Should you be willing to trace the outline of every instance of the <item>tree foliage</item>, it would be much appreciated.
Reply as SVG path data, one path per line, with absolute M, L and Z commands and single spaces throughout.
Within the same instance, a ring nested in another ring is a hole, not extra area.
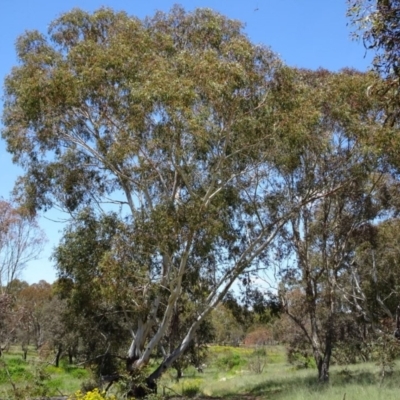
M 367 49 L 372 49 L 375 54 L 373 61 L 373 68 L 384 78 L 384 82 L 377 83 L 370 88 L 377 93 L 384 106 L 385 112 L 385 123 L 390 126 L 398 129 L 399 119 L 400 68 L 400 2 L 397 0 L 348 0 L 348 14 L 356 28 L 356 35 L 361 37 Z M 394 139 L 395 132 L 392 132 L 390 142 L 392 143 L 385 145 L 385 152 L 391 153 L 391 146 L 396 145 L 396 152 L 398 152 L 398 140 Z M 395 162 L 394 156 L 391 162 Z
M 373 62 L 375 67 L 386 77 L 400 77 L 400 66 L 399 62 L 400 48 L 400 27 L 399 23 L 400 17 L 400 2 L 397 0 L 348 0 L 349 9 L 348 13 L 351 18 L 353 23 L 360 29 L 359 34 L 361 34 L 365 45 L 369 48 L 376 50 L 376 56 Z

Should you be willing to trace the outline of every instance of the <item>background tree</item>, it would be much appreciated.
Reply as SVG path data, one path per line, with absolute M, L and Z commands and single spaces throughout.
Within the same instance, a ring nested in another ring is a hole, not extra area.
M 17 299 L 20 292 L 30 285 L 26 282 L 15 279 L 7 284 L 7 291 L 2 292 L 0 298 L 0 353 L 5 350 L 7 350 L 12 343 L 16 341 L 21 327 L 23 323 L 24 315 L 23 310 L 18 305 Z
M 350 279 L 353 283 L 347 296 L 353 303 L 355 309 L 358 309 L 371 324 L 379 326 L 379 321 L 389 320 L 394 321 L 399 299 L 399 293 L 398 270 L 399 262 L 398 243 L 399 239 L 397 231 L 399 220 L 396 218 L 391 218 L 375 225 L 359 239 L 351 272 Z M 393 327 L 391 322 L 390 324 L 389 334 L 393 333 Z M 380 328 L 385 330 L 389 327 L 384 325 Z
M 0 356 L 2 355 L 3 351 L 7 349 L 15 335 L 16 330 L 17 326 L 15 315 L 12 309 L 12 297 L 5 293 L 0 294 Z
M 0 289 L 2 293 L 9 291 L 8 285 L 15 280 L 26 265 L 26 263 L 38 257 L 42 249 L 45 240 L 43 232 L 39 228 L 35 219 L 31 218 L 24 214 L 23 210 L 16 208 L 11 203 L 4 200 L 0 200 Z
M 303 191 L 321 189 L 330 194 L 302 206 L 300 212 L 293 217 L 282 233 L 280 246 L 275 255 L 276 259 L 288 264 L 281 270 L 283 282 L 290 293 L 297 289 L 302 306 L 298 309 L 281 293 L 286 312 L 301 330 L 312 351 L 319 374 L 319 380 L 323 382 L 329 380 L 329 365 L 341 317 L 347 312 L 340 290 L 355 254 L 354 237 L 384 212 L 378 196 L 383 173 L 379 173 L 377 156 L 365 147 L 362 140 L 370 125 L 373 130 L 376 121 L 373 115 L 379 115 L 379 105 L 367 96 L 366 87 L 373 77 L 350 71 L 345 71 L 339 74 L 331 74 L 324 71 L 311 72 L 299 71 L 298 78 L 311 88 L 314 99 L 310 105 L 319 116 L 317 123 L 309 128 L 320 132 L 322 140 L 307 146 L 302 152 L 299 164 L 287 174 L 286 181 L 290 199 L 295 198 Z
M 33 343 L 38 350 L 43 344 L 45 340 L 44 323 L 46 310 L 44 310 L 46 305 L 50 302 L 52 295 L 52 288 L 50 284 L 42 280 L 37 283 L 29 285 L 21 290 L 15 295 L 16 307 L 21 315 L 17 339 L 21 344 L 25 360 L 27 355 L 28 346 Z
M 215 333 L 215 342 L 221 345 L 229 344 L 234 345 L 240 343 L 244 338 L 246 329 L 244 325 L 238 321 L 232 310 L 223 304 L 219 304 L 213 311 L 211 315 L 213 325 Z
M 79 326 L 84 325 L 82 318 L 74 316 L 75 322 L 72 330 L 71 323 L 68 319 L 69 314 L 67 307 L 67 303 L 65 299 L 61 299 L 56 291 L 53 289 L 54 292 L 49 301 L 44 304 L 41 310 L 42 317 L 41 322 L 43 333 L 44 345 L 52 352 L 50 361 L 58 368 L 62 357 L 66 355 L 70 364 L 72 364 L 73 360 L 86 361 L 86 359 L 79 358 L 79 347 L 85 347 L 82 345 L 80 346 L 80 341 L 85 342 L 85 336 L 79 336 L 85 331 Z

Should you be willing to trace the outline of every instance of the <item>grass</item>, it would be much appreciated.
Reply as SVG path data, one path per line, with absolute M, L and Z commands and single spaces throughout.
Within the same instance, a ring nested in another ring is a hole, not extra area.
M 400 371 L 396 370 L 381 383 L 380 368 L 373 363 L 367 363 L 348 366 L 331 366 L 331 377 L 329 385 L 322 385 L 317 382 L 317 371 L 313 369 L 298 370 L 286 362 L 286 354 L 284 348 L 279 346 L 265 348 L 265 366 L 261 374 L 252 372 L 248 367 L 252 359 L 256 356 L 262 355 L 259 350 L 236 348 L 211 348 L 211 362 L 202 374 L 193 369 L 189 369 L 183 378 L 177 383 L 171 372 L 164 377 L 160 386 L 165 386 L 174 391 L 165 391 L 171 395 L 175 393 L 186 395 L 186 388 L 197 389 L 197 396 L 217 397 L 229 399 L 250 398 L 284 400 L 288 399 L 301 400 L 350 400 L 355 399 L 370 400 L 389 399 L 399 399 Z M 235 361 L 229 369 L 225 359 L 228 355 L 232 355 Z
M 29 349 L 26 362 L 22 357 L 21 353 L 17 347 L 13 347 L 0 358 L 2 365 L 0 365 L 0 398 L 6 398 L 12 396 L 13 391 L 9 376 L 19 392 L 33 393 L 39 396 L 58 396 L 62 394 L 68 395 L 77 391 L 84 380 L 90 377 L 89 371 L 81 367 L 69 365 L 62 361 L 59 368 L 53 365 L 42 361 L 38 358 L 37 353 L 33 348 Z
M 224 399 L 247 400 L 253 399 L 298 400 L 350 400 L 357 399 L 368 400 L 399 399 L 400 371 L 398 367 L 382 381 L 379 367 L 373 363 L 368 363 L 346 366 L 332 366 L 330 376 L 330 382 L 327 386 L 318 384 L 316 370 L 311 368 L 299 370 L 287 363 L 285 349 L 281 346 L 269 346 L 258 349 L 223 346 L 212 346 L 203 373 L 199 373 L 195 368 L 191 367 L 184 371 L 184 377 L 177 383 L 175 373 L 172 369 L 165 374 L 159 383 L 160 392 L 164 391 L 167 396 L 182 395 L 186 398 L 217 397 Z M 63 394 L 72 394 L 81 387 L 82 383 L 91 377 L 86 369 L 62 362 L 59 368 L 40 361 L 33 350 L 28 354 L 28 360 L 24 361 L 18 351 L 14 350 L 0 358 L 5 362 L 14 382 L 22 392 L 30 390 L 36 397 L 53 396 Z M 0 368 L 0 398 L 11 397 L 10 385 L 5 368 Z M 261 363 L 263 368 L 253 369 L 254 363 Z

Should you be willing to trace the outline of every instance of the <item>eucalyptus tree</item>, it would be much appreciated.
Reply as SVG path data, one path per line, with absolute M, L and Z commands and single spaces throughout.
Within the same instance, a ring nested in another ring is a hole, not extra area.
M 400 295 L 399 275 L 398 270 L 400 263 L 398 246 L 399 242 L 398 228 L 399 224 L 398 216 L 383 221 L 373 226 L 363 235 L 359 239 L 356 250 L 354 262 L 352 266 L 350 278 L 353 283 L 350 288 L 347 297 L 352 300 L 354 307 L 360 311 L 370 322 L 391 335 L 393 332 L 395 317 Z M 382 326 L 379 322 L 384 322 Z
M 19 320 L 17 335 L 17 340 L 21 345 L 25 360 L 27 355 L 28 347 L 30 344 L 34 344 L 37 350 L 44 344 L 45 338 L 44 320 L 46 319 L 44 308 L 49 303 L 52 296 L 52 288 L 50 284 L 42 280 L 37 283 L 33 284 L 21 289 L 18 293 L 14 295 L 15 299 L 15 306 L 21 316 Z
M 400 119 L 399 107 L 400 101 L 400 0 L 348 0 L 348 14 L 355 28 L 355 36 L 361 38 L 366 48 L 374 54 L 372 65 L 374 69 L 383 79 L 372 84 L 369 89 L 370 94 L 379 98 L 382 104 L 382 114 L 384 122 L 389 128 L 385 135 L 371 136 L 368 141 L 385 155 L 398 170 L 400 164 L 398 155 L 400 147 L 399 125 Z
M 348 13 L 356 27 L 359 31 L 355 33 L 361 35 L 366 47 L 374 50 L 376 55 L 373 61 L 374 66 L 386 77 L 400 77 L 400 71 L 399 57 L 400 51 L 400 34 L 399 30 L 400 10 L 400 2 L 397 0 L 348 0 Z
M 208 9 L 198 9 L 190 14 L 176 6 L 169 14 L 159 13 L 143 21 L 105 8 L 89 14 L 77 9 L 63 15 L 51 24 L 47 35 L 34 31 L 26 33 L 17 40 L 18 63 L 6 79 L 2 135 L 15 160 L 26 171 L 17 184 L 15 192 L 20 202 L 33 213 L 58 206 L 74 219 L 88 210 L 98 218 L 112 210 L 118 217 L 107 249 L 87 260 L 87 270 L 83 264 L 79 277 L 72 271 L 65 281 L 75 285 L 80 278 L 100 282 L 104 295 L 121 294 L 121 317 L 128 322 L 131 342 L 127 355 L 127 369 L 132 372 L 144 366 L 166 335 L 176 307 L 183 297 L 192 302 L 190 320 L 176 346 L 149 377 L 149 383 L 155 380 L 187 349 L 197 329 L 230 289 L 237 278 L 245 271 L 258 268 L 261 259 L 289 218 L 310 198 L 324 197 L 324 190 L 304 192 L 288 205 L 279 164 L 295 164 L 304 138 L 314 136 L 306 129 L 315 117 L 305 110 L 297 96 L 302 90 L 284 83 L 292 74 L 267 47 L 252 44 L 242 31 L 242 25 Z M 61 278 L 69 265 L 56 255 Z
M 329 367 L 333 348 L 339 339 L 338 333 L 342 318 L 350 316 L 346 313 L 352 310 L 344 290 L 347 286 L 355 256 L 357 240 L 370 229 L 376 219 L 383 216 L 385 210 L 379 197 L 384 189 L 386 172 L 381 166 L 379 156 L 365 145 L 364 138 L 369 132 L 380 130 L 380 103 L 368 96 L 367 88 L 375 79 L 374 75 L 347 71 L 335 74 L 324 71 L 299 71 L 298 79 L 311 89 L 313 100 L 309 105 L 318 117 L 312 129 L 320 135 L 321 140 L 310 144 L 302 152 L 297 165 L 286 174 L 285 181 L 290 194 L 288 202 L 294 199 L 305 191 L 323 189 L 327 195 L 304 204 L 298 213 L 293 215 L 281 234 L 280 246 L 275 255 L 279 262 L 284 257 L 284 265 L 281 271 L 282 282 L 280 290 L 286 313 L 302 331 L 304 339 L 310 347 L 318 369 L 319 380 L 324 382 L 329 379 Z M 300 308 L 294 304 L 290 297 L 294 290 L 301 297 Z
M 373 67 L 383 79 L 371 85 L 368 91 L 382 102 L 382 121 L 387 128 L 384 134 L 372 135 L 367 139 L 369 146 L 373 147 L 384 158 L 388 161 L 390 166 L 388 170 L 392 176 L 387 181 L 386 190 L 382 197 L 387 206 L 398 210 L 399 198 L 398 194 L 400 137 L 399 133 L 400 75 L 400 2 L 396 0 L 348 0 L 348 14 L 356 28 L 356 35 L 361 37 L 366 47 L 374 53 Z M 397 218 L 390 220 L 382 221 L 376 226 L 370 239 L 359 244 L 356 263 L 354 265 L 352 277 L 355 284 L 353 300 L 358 308 L 373 321 L 385 318 L 394 318 L 394 302 L 398 301 L 396 271 L 397 266 L 395 245 Z M 387 269 L 392 262 L 391 268 Z

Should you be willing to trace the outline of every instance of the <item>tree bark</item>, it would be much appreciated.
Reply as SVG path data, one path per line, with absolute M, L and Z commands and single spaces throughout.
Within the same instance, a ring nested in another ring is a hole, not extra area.
M 319 382 L 322 383 L 328 383 L 329 381 L 329 361 L 325 358 L 327 357 L 323 357 L 320 361 L 320 362 L 318 366 L 318 370 Z
M 332 350 L 331 341 L 327 341 L 325 351 L 323 357 L 321 357 L 317 365 L 318 365 L 318 379 L 320 383 L 328 383 L 329 381 L 329 372 L 330 362 Z

